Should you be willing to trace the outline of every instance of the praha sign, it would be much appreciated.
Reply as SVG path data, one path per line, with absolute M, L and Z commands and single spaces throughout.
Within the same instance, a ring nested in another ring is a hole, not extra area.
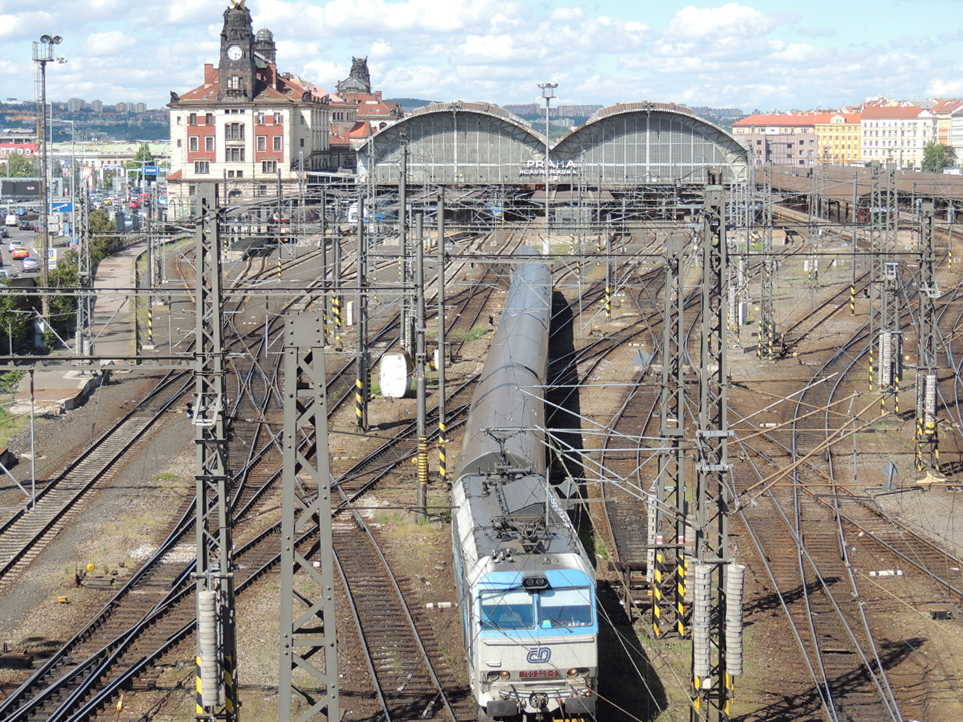
M 558 162 L 549 160 L 549 173 L 553 176 L 570 176 L 577 175 L 581 169 L 581 164 L 571 160 Z M 545 162 L 541 160 L 530 160 L 519 170 L 519 176 L 533 176 L 544 177 L 545 173 Z

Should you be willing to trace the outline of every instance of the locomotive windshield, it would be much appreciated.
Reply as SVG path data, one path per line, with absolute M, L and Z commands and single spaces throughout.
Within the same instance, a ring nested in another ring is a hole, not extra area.
M 482 628 L 489 630 L 511 630 L 532 629 L 537 623 L 540 628 L 566 628 L 591 626 L 593 622 L 593 596 L 590 588 L 548 589 L 534 594 L 519 588 L 502 591 L 481 591 L 481 610 Z
M 480 597 L 481 605 L 482 629 L 508 630 L 517 629 L 530 629 L 534 627 L 534 602 L 533 595 L 521 589 L 514 589 L 505 591 L 482 591 Z
M 589 588 L 571 588 L 569 589 L 555 589 L 543 591 L 538 593 L 538 614 L 541 628 L 574 627 L 592 626 L 592 594 Z

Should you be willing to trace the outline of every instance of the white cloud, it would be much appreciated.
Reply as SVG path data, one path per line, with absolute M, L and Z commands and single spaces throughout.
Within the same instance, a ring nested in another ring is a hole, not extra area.
M 111 31 L 104 33 L 95 33 L 90 35 L 84 45 L 83 50 L 86 54 L 93 57 L 117 55 L 125 50 L 135 47 L 140 43 L 133 36 L 121 31 Z

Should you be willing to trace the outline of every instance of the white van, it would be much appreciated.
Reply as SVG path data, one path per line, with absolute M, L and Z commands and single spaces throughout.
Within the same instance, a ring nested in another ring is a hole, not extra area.
M 14 226 L 14 227 L 18 225 L 18 220 L 16 214 L 7 214 L 5 217 L 5 225 L 8 226 Z

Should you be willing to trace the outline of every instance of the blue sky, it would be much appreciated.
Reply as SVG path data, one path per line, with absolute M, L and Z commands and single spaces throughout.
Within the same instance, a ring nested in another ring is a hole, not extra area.
M 618 0 L 584 2 L 514 0 L 247 0 L 256 29 L 271 28 L 278 44 L 278 69 L 300 75 L 328 90 L 348 74 L 352 57 L 368 57 L 374 86 L 388 97 L 414 97 L 435 100 L 483 100 L 503 105 L 532 102 L 539 96 L 537 82 L 557 82 L 561 104 L 606 104 L 644 100 L 761 111 L 837 107 L 880 95 L 908 99 L 963 96 L 963 0 L 810 0 L 794 3 L 767 0 L 685 3 Z M 75 0 L 71 2 L 0 0 L 0 97 L 31 100 L 34 90 L 31 42 L 46 33 L 65 38 L 58 50 L 69 62 L 48 67 L 48 98 L 138 102 L 161 108 L 172 90 L 182 93 L 202 83 L 204 63 L 217 63 L 220 25 L 229 0 Z

